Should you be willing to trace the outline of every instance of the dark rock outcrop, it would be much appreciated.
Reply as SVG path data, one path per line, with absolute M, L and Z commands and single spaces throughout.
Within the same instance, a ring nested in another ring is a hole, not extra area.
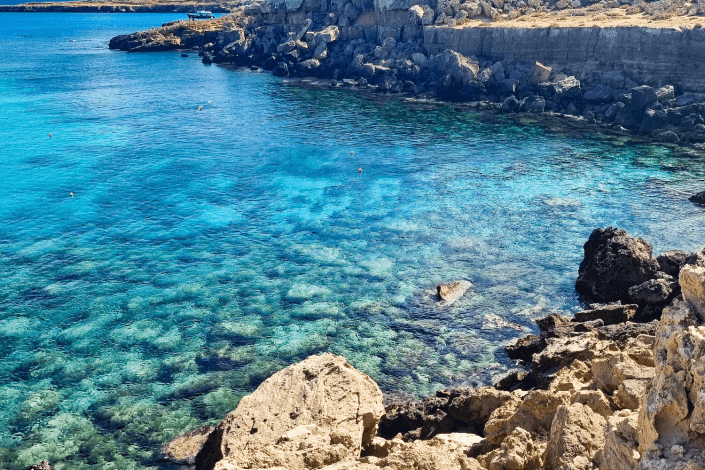
M 637 311 L 638 305 L 634 304 L 628 304 L 624 305 L 618 302 L 607 304 L 591 304 L 590 309 L 578 312 L 574 315 L 573 322 L 585 322 L 597 320 L 602 320 L 605 326 L 630 321 L 636 315 Z
M 576 285 L 576 290 L 588 298 L 603 302 L 630 301 L 629 289 L 654 278 L 659 268 L 658 262 L 652 255 L 653 250 L 651 245 L 643 239 L 628 236 L 626 231 L 610 227 L 605 229 L 595 229 L 584 246 L 584 258 L 580 265 Z

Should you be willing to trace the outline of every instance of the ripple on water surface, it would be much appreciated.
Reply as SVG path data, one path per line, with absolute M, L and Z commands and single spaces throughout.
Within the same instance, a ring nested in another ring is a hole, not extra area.
M 270 374 L 313 353 L 328 351 L 343 355 L 354 365 L 373 376 L 388 394 L 424 395 L 446 386 L 484 383 L 510 365 L 500 345 L 533 329 L 532 319 L 549 311 L 579 309 L 573 286 L 585 239 L 596 226 L 617 225 L 650 240 L 658 251 L 675 248 L 694 249 L 704 244 L 702 211 L 688 203 L 686 196 L 700 187 L 705 169 L 701 156 L 585 135 L 549 134 L 539 128 L 449 107 L 289 86 L 268 75 L 202 66 L 196 58 L 183 59 L 172 53 L 126 54 L 106 50 L 109 37 L 174 19 L 163 15 L 101 15 L 1 14 L 0 43 L 17 52 L 0 62 L 0 106 L 4 111 L 0 134 L 0 358 L 0 451 L 7 469 L 19 469 L 48 457 L 59 469 L 157 467 L 154 451 L 161 443 L 188 429 L 219 420 Z M 452 308 L 438 308 L 431 297 L 437 282 L 469 279 L 475 286 Z

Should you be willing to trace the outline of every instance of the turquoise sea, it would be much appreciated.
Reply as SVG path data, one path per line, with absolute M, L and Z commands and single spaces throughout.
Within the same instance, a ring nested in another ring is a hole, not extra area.
M 219 420 L 270 374 L 311 354 L 329 350 L 375 378 L 385 392 L 398 396 L 421 396 L 443 387 L 484 384 L 511 366 L 500 344 L 536 330 L 532 319 L 552 311 L 576 312 L 581 306 L 573 288 L 585 240 L 595 227 L 616 225 L 652 242 L 657 252 L 676 248 L 692 250 L 705 246 L 705 212 L 687 201 L 688 195 L 705 188 L 705 160 L 701 153 L 639 144 L 586 132 L 577 135 L 461 108 L 352 92 L 306 88 L 260 73 L 202 65 L 198 57 L 173 53 L 130 54 L 106 49 L 111 36 L 148 28 L 177 18 L 173 14 L 4 14 L 0 14 L 0 447 L 3 469 L 20 469 L 46 458 L 58 469 L 139 469 L 160 467 L 155 452 L 160 444 L 187 430 Z M 437 282 L 470 280 L 474 287 L 453 307 L 438 308 L 432 295 Z

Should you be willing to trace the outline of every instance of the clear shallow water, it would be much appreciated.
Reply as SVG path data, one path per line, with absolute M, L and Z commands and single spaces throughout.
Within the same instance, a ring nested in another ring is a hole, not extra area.
M 315 352 L 328 351 L 344 355 L 353 365 L 372 375 L 388 393 L 423 395 L 445 386 L 483 383 L 509 366 L 500 344 L 534 329 L 532 319 L 553 310 L 576 311 L 580 305 L 572 289 L 585 240 L 596 226 L 617 225 L 652 242 L 657 252 L 675 248 L 690 250 L 705 246 L 704 213 L 686 198 L 704 185 L 705 169 L 702 156 L 593 136 L 557 134 L 447 106 L 423 105 L 341 91 L 312 90 L 285 85 L 269 75 L 203 66 L 196 57 L 182 58 L 176 53 L 130 54 L 106 50 L 108 38 L 175 19 L 172 15 L 0 14 L 0 398 L 0 454 L 6 469 L 19 469 L 48 457 L 57 468 L 136 469 L 157 466 L 154 451 L 163 442 L 187 430 L 220 419 L 270 374 Z M 435 284 L 460 279 L 473 281 L 472 291 L 452 308 L 439 309 L 431 299 Z

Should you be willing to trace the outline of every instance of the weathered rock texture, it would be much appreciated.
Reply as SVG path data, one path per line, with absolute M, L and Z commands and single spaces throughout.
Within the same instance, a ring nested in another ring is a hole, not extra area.
M 384 412 L 382 393 L 374 381 L 348 364 L 342 357 L 324 353 L 291 366 L 277 373 L 262 383 L 254 393 L 243 398 L 235 411 L 231 412 L 212 432 L 196 459 L 197 469 L 213 469 L 222 460 L 238 468 L 267 468 L 277 466 L 292 468 L 319 468 L 350 457 L 358 457 L 363 446 L 368 446 L 376 434 L 378 421 Z

